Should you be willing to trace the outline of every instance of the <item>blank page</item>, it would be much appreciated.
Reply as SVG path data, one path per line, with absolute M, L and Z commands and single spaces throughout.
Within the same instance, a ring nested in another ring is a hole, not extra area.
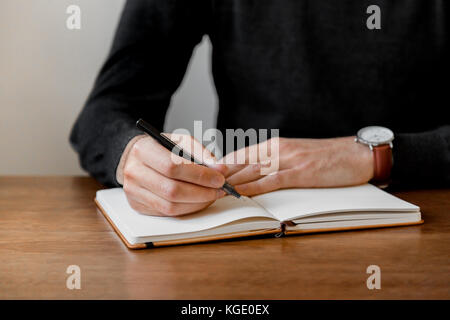
M 143 237 L 193 232 L 204 230 L 242 219 L 252 217 L 265 217 L 275 220 L 272 216 L 251 200 L 245 197 L 241 200 L 228 196 L 218 200 L 208 208 L 200 212 L 180 217 L 159 217 L 144 215 L 137 212 L 130 207 L 122 188 L 111 189 L 98 191 L 96 198 L 99 203 L 119 229 L 127 238 L 136 237 Z
M 297 189 L 289 189 L 281 190 L 253 197 L 252 198 L 280 221 L 291 220 L 300 217 L 329 213 L 364 211 L 379 212 L 419 212 L 419 207 L 398 198 L 370 184 L 366 184 L 360 186 L 337 188 Z

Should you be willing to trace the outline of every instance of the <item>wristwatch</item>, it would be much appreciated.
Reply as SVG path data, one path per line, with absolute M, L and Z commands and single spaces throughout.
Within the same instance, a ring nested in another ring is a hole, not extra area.
M 394 136 L 393 132 L 388 128 L 377 126 L 369 126 L 359 130 L 354 141 L 368 146 L 373 153 L 374 159 L 374 175 L 371 181 L 379 187 L 385 187 L 389 184 L 393 162 L 393 157 L 392 152 Z

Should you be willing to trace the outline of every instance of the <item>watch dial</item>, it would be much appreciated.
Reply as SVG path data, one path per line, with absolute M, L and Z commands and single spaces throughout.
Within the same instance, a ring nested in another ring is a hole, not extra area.
M 367 127 L 361 131 L 360 136 L 362 139 L 368 142 L 378 144 L 386 143 L 391 141 L 393 137 L 393 134 L 391 130 L 383 127 Z

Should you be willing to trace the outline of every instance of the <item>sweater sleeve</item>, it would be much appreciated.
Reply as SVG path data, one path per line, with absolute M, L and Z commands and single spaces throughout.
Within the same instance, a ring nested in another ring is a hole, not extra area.
M 70 137 L 71 144 L 79 155 L 81 166 L 100 182 L 107 186 L 117 186 L 115 171 L 123 151 L 130 140 L 137 135 L 142 134 L 134 125 L 139 118 L 145 119 L 162 131 L 165 117 L 172 95 L 181 83 L 194 48 L 201 40 L 206 31 L 206 15 L 204 1 L 162 0 L 128 0 L 124 8 L 110 53 L 100 72 L 84 107 L 74 124 Z
M 418 133 L 404 133 L 396 134 L 393 151 L 394 163 L 392 174 L 392 183 L 393 187 L 398 186 L 405 187 L 450 186 L 450 125 L 444 125 L 434 130 Z

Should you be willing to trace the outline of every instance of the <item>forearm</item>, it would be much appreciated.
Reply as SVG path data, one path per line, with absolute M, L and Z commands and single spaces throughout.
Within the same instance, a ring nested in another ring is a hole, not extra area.
M 100 182 L 107 186 L 117 186 L 119 185 L 115 175 L 115 170 L 118 165 L 121 156 L 126 146 L 133 138 L 141 133 L 134 125 L 135 121 L 132 116 L 119 112 L 112 111 L 106 107 L 102 107 L 102 103 L 90 106 L 87 106 L 80 115 L 72 131 L 70 139 L 73 148 L 78 152 L 81 166 Z
M 127 2 L 109 55 L 99 74 L 91 94 L 72 131 L 70 140 L 74 148 L 79 154 L 81 166 L 102 183 L 108 186 L 118 186 L 116 170 L 123 152 L 130 140 L 142 133 L 135 126 L 137 119 L 143 118 L 162 131 L 166 112 L 172 95 L 178 87 L 182 80 L 194 47 L 201 40 L 204 33 L 204 12 L 199 9 L 200 3 L 194 4 L 172 0 L 135 0 Z

